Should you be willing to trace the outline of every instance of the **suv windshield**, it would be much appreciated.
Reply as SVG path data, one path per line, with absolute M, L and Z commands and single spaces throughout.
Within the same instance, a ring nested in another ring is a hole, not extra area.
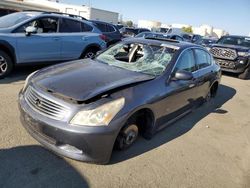
M 14 13 L 1 17 L 0 20 L 0 28 L 8 28 L 20 23 L 33 17 L 41 13 L 35 12 L 16 12 L 18 13 Z
M 124 44 L 118 44 L 107 50 L 98 56 L 96 59 L 100 61 L 108 64 L 112 66 L 115 66 L 132 71 L 137 72 L 143 73 L 155 76 L 161 75 L 171 60 L 176 50 L 165 46 L 161 46 L 151 45 L 136 43 L 128 43 Z
M 243 37 L 229 36 L 225 36 L 220 39 L 218 39 L 220 40 L 216 43 L 221 44 L 236 45 L 250 48 L 250 37 Z

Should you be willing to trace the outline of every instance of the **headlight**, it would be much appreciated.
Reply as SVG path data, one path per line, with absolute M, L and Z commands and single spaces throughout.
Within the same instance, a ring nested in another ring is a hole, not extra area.
M 125 99 L 123 98 L 119 98 L 119 99 L 109 102 L 98 107 L 94 109 L 88 110 L 84 110 L 77 113 L 73 118 L 70 123 L 70 124 L 74 125 L 91 126 L 103 126 L 103 125 L 107 126 L 114 117 L 123 107 L 125 103 Z
M 27 76 L 27 77 L 24 84 L 22 91 L 24 91 L 27 87 L 29 83 L 30 78 L 38 71 L 35 71 L 33 72 Z
M 205 47 L 209 52 L 211 48 L 209 47 Z
M 250 52 L 238 52 L 238 55 L 241 56 L 246 57 L 250 55 Z

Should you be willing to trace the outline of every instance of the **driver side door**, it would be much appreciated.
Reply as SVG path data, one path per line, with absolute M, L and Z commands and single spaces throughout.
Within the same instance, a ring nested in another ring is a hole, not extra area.
M 180 56 L 175 65 L 172 71 L 172 75 L 169 82 L 166 85 L 167 94 L 166 98 L 161 101 L 161 105 L 165 107 L 164 112 L 166 113 L 162 116 L 166 117 L 164 118 L 164 122 L 167 122 L 172 120 L 181 115 L 186 113 L 190 111 L 195 104 L 197 99 L 197 94 L 198 90 L 197 85 L 197 80 L 198 76 L 196 63 L 195 60 L 194 53 L 192 49 L 188 49 L 183 52 Z M 189 80 L 181 80 L 175 79 L 174 74 L 180 70 L 184 70 L 192 73 L 193 74 L 193 78 Z
M 44 17 L 32 21 L 22 26 L 16 30 L 17 53 L 18 61 L 19 63 L 42 62 L 58 61 L 61 60 L 60 54 L 61 46 L 61 39 L 58 32 L 57 33 L 58 27 L 58 19 L 54 17 Z M 30 35 L 25 35 L 25 29 L 29 26 L 35 26 L 38 32 Z

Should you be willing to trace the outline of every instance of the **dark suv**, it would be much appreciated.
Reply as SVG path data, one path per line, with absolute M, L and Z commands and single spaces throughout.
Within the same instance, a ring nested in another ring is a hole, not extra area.
M 106 38 L 105 39 L 106 43 L 107 41 L 107 46 L 109 46 L 118 42 L 121 41 L 122 36 L 117 26 L 113 25 L 113 24 L 101 21 L 94 20 L 90 21 L 99 29 Z
M 245 79 L 249 78 L 250 74 L 250 70 L 249 66 L 250 62 L 250 37 L 242 36 L 236 36 L 230 35 L 232 36 L 224 36 L 220 38 L 217 42 L 209 47 L 211 52 L 215 59 L 220 65 L 223 71 L 237 73 L 239 78 L 244 79 Z
M 151 138 L 155 133 L 185 115 L 204 102 L 215 96 L 220 80 L 221 73 L 220 68 L 215 62 L 211 54 L 203 47 L 189 43 L 170 40 L 151 40 L 140 38 L 133 38 L 117 44 L 98 55 L 95 59 L 85 59 L 49 67 L 33 73 L 27 78 L 24 86 L 19 96 L 19 102 L 22 123 L 29 133 L 46 147 L 61 155 L 80 160 L 99 163 L 108 163 L 114 146 L 120 150 L 124 149 L 132 145 L 140 134 L 147 139 Z

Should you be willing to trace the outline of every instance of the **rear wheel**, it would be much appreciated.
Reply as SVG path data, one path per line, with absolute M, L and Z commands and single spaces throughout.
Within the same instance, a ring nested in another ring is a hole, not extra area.
M 138 130 L 138 126 L 134 124 L 127 124 L 120 132 L 116 140 L 115 147 L 119 150 L 123 150 L 129 147 L 137 140 L 139 131 Z
M 244 72 L 238 75 L 238 78 L 242 79 L 246 80 L 244 79 L 249 79 L 250 77 L 250 67 L 247 67 Z
M 91 48 L 87 49 L 82 55 L 81 58 L 89 58 L 93 59 L 96 55 L 97 51 L 100 51 L 96 48 Z
M 13 63 L 9 55 L 3 51 L 0 50 L 0 79 L 4 78 L 5 77 L 12 71 L 13 67 Z

